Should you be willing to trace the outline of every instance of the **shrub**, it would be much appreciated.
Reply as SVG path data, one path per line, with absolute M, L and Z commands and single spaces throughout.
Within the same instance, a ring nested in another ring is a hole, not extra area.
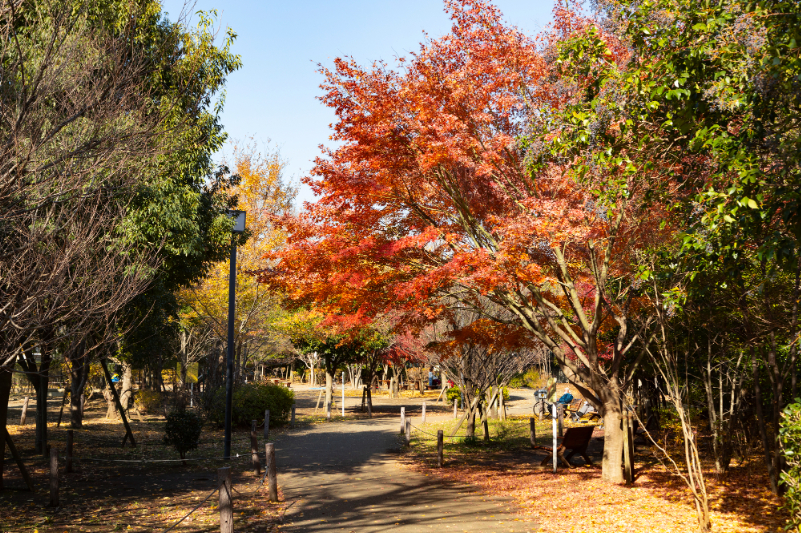
M 509 381 L 509 387 L 514 388 L 535 388 L 538 381 L 539 381 L 540 377 L 539 373 L 535 369 L 530 369 L 524 373 L 518 373 Z
M 140 390 L 135 393 L 134 399 L 135 405 L 138 411 L 144 414 L 150 414 L 159 412 L 161 410 L 163 403 L 162 395 L 159 391 Z
M 796 399 L 794 403 L 787 406 L 783 411 L 779 433 L 783 454 L 787 464 L 787 470 L 780 473 L 780 481 L 786 490 L 783 508 L 790 513 L 787 530 L 797 530 L 801 525 L 801 399 Z
M 184 459 L 186 452 L 197 448 L 202 428 L 202 420 L 197 414 L 191 411 L 175 411 L 168 414 L 165 429 L 164 444 L 171 445 L 179 452 L 181 459 Z
M 233 394 L 232 413 L 232 425 L 249 426 L 252 420 L 263 420 L 265 410 L 270 410 L 270 425 L 280 425 L 288 421 L 291 408 L 294 401 L 294 394 L 291 389 L 278 385 L 254 383 L 250 383 L 236 387 Z M 209 414 L 211 420 L 220 426 L 224 423 L 225 411 L 225 387 L 220 387 L 213 395 Z
M 452 405 L 456 398 L 461 404 L 461 392 L 458 387 L 454 387 L 447 390 L 446 396 L 448 403 Z

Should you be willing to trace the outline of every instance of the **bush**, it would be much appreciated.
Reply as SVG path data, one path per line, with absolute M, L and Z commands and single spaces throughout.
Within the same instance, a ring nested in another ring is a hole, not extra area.
M 280 425 L 288 421 L 292 405 L 294 401 L 294 394 L 291 389 L 278 385 L 254 383 L 250 383 L 236 387 L 233 394 L 232 415 L 232 424 L 239 426 L 250 426 L 252 420 L 263 420 L 265 410 L 270 410 L 270 425 Z M 225 387 L 220 387 L 213 395 L 209 415 L 211 420 L 219 426 L 224 425 L 225 409 Z
M 197 448 L 202 428 L 202 420 L 197 414 L 191 411 L 175 411 L 168 414 L 165 429 L 164 444 L 171 445 L 179 452 L 181 459 L 184 459 L 186 452 Z
M 461 403 L 461 392 L 458 387 L 454 387 L 447 390 L 446 394 L 447 402 L 452 405 L 455 398 Z
M 780 473 L 780 481 L 786 490 L 784 503 L 782 507 L 790 513 L 787 529 L 797 530 L 801 525 L 801 399 L 796 399 L 794 403 L 787 406 L 783 411 L 779 433 L 783 454 L 787 464 L 787 470 Z
M 535 369 L 530 369 L 524 373 L 518 373 L 509 381 L 509 387 L 514 388 L 535 388 L 538 381 L 539 381 L 540 377 L 539 373 Z
M 158 391 L 140 390 L 135 393 L 134 400 L 136 409 L 143 414 L 151 414 L 159 412 L 162 408 L 163 402 L 162 394 Z

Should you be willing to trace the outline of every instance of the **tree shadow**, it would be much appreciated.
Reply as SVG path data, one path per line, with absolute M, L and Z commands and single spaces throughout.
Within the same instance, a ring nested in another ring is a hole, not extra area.
M 433 525 L 457 527 L 464 531 L 485 531 L 488 522 L 505 521 L 504 529 L 514 531 L 529 531 L 531 523 L 515 522 L 514 515 L 507 515 L 497 506 L 509 500 L 487 498 L 468 485 L 427 478 L 412 472 L 400 471 L 391 459 L 401 448 L 394 424 L 365 420 L 334 424 L 322 424 L 306 432 L 288 433 L 277 443 L 277 460 L 283 479 L 279 478 L 288 501 L 294 502 L 287 514 L 284 531 L 326 531 L 342 528 L 367 532 L 394 529 L 418 531 Z

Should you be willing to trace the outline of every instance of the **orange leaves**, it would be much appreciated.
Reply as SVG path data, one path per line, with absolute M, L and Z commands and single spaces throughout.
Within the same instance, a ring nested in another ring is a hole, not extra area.
M 419 325 L 442 314 L 440 310 L 459 298 L 494 298 L 499 307 L 526 309 L 515 314 L 518 325 L 543 334 L 544 328 L 575 328 L 577 315 L 599 315 L 594 297 L 571 300 L 561 287 L 566 282 L 600 287 L 598 263 L 610 258 L 603 276 L 625 274 L 632 242 L 641 238 L 641 228 L 615 218 L 628 207 L 597 204 L 598 193 L 609 176 L 591 176 L 579 181 L 572 173 L 571 161 L 547 160 L 532 170 L 527 159 L 551 152 L 543 134 L 536 148 L 523 142 L 537 128 L 560 127 L 549 121 L 573 95 L 556 67 L 539 53 L 558 39 L 589 27 L 590 23 L 568 11 L 557 11 L 557 25 L 547 34 L 533 40 L 505 23 L 497 9 L 482 0 L 446 0 L 454 24 L 449 35 L 427 42 L 393 69 L 381 61 L 365 68 L 349 58 L 335 60 L 330 69 L 322 69 L 325 79 L 321 100 L 337 114 L 333 137 L 339 147 L 323 152 L 307 182 L 321 198 L 296 217 L 286 217 L 279 222 L 289 236 L 286 246 L 265 256 L 277 266 L 261 280 L 286 291 L 298 304 L 319 306 L 332 320 L 363 319 L 392 311 Z M 613 233 L 617 239 L 614 249 L 622 253 L 610 255 L 603 246 Z M 568 309 L 562 317 L 554 319 L 558 309 Z M 555 337 L 574 338 L 563 331 Z

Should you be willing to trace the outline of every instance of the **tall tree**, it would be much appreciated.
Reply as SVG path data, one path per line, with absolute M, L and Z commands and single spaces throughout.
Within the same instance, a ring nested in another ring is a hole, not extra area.
M 215 46 L 210 17 L 203 16 L 196 31 L 164 19 L 158 1 L 61 2 L 34 0 L 5 3 L 0 9 L 0 26 L 4 34 L 2 108 L 0 131 L 4 140 L 0 193 L 2 238 L 0 257 L 3 340 L 0 364 L 12 364 L 19 352 L 38 345 L 51 350 L 59 346 L 73 373 L 73 423 L 80 425 L 77 405 L 92 355 L 104 350 L 131 326 L 123 310 L 150 285 L 155 272 L 181 253 L 202 263 L 206 250 L 215 248 L 209 233 L 225 234 L 231 223 L 217 194 L 203 194 L 212 148 L 224 139 L 213 100 L 228 74 L 239 65 L 239 58 L 230 53 L 231 31 L 223 48 Z M 48 368 L 44 364 L 33 378 L 46 391 Z M 141 215 L 162 208 L 161 226 Z M 183 211 L 170 209 L 168 199 L 180 199 L 190 206 Z M 174 222 L 181 232 L 165 230 Z M 46 410 L 46 403 L 39 401 L 38 409 Z
M 503 23 L 500 13 L 484 1 L 446 1 L 454 25 L 448 36 L 425 42 L 417 53 L 400 61 L 403 70 L 393 71 L 381 62 L 366 70 L 351 60 L 336 59 L 333 70 L 322 69 L 326 77 L 324 102 L 338 113 L 333 138 L 342 144 L 319 159 L 308 182 L 321 199 L 298 217 L 283 221 L 290 235 L 288 247 L 271 256 L 281 263 L 262 278 L 283 287 L 295 298 L 319 303 L 335 320 L 358 323 L 392 308 L 405 311 L 408 322 L 436 320 L 456 304 L 500 323 L 512 322 L 550 349 L 578 389 L 598 407 L 606 422 L 603 479 L 620 483 L 623 438 L 620 423 L 622 395 L 642 354 L 629 355 L 640 339 L 640 331 L 633 330 L 629 316 L 638 304 L 631 262 L 638 250 L 660 240 L 670 228 L 660 225 L 663 209 L 648 200 L 653 188 L 629 158 L 622 158 L 618 167 L 609 171 L 577 172 L 560 145 L 565 124 L 559 115 L 582 88 L 593 83 L 592 75 L 578 79 L 561 69 L 560 59 L 577 35 L 598 31 L 589 21 L 557 8 L 555 28 L 535 41 Z M 625 61 L 625 52 L 612 36 L 603 34 L 600 41 L 606 62 Z

